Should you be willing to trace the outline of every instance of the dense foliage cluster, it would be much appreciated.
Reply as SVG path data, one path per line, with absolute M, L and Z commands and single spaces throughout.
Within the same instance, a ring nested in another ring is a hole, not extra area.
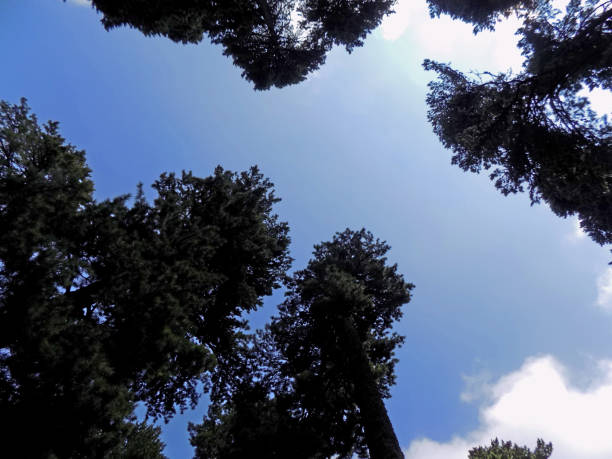
M 404 338 L 390 331 L 413 289 L 384 257 L 390 247 L 365 230 L 337 233 L 331 241 L 317 245 L 307 267 L 288 278 L 288 227 L 271 212 L 276 200 L 270 182 L 255 168 L 239 174 L 218 169 L 208 178 L 163 173 L 153 186 L 157 197 L 149 203 L 141 185 L 133 200 L 127 196 L 96 202 L 84 152 L 63 141 L 55 121 L 41 126 L 24 101 L 17 105 L 0 102 L 0 417 L 7 450 L 18 450 L 23 457 L 163 458 L 159 428 L 137 420 L 133 410 L 141 402 L 153 418 L 168 417 L 198 401 L 198 386 L 210 392 L 211 403 L 202 424 L 189 426 L 197 458 L 354 458 L 392 459 L 404 457 L 383 403 L 395 381 L 395 351 Z M 447 14 L 474 25 L 475 33 L 494 28 L 499 19 L 515 13 L 522 21 L 519 44 L 526 59 L 521 73 L 466 75 L 448 65 L 427 60 L 423 66 L 439 75 L 430 85 L 428 117 L 443 144 L 454 151 L 453 163 L 469 172 L 489 170 L 496 187 L 505 194 L 527 191 L 533 204 L 543 200 L 560 216 L 578 215 L 582 227 L 598 244 L 612 243 L 612 130 L 606 117 L 592 111 L 583 90 L 612 90 L 612 0 L 570 0 L 564 15 L 553 9 L 550 0 L 427 0 L 432 16 Z M 257 90 L 296 84 L 322 65 L 335 44 L 352 52 L 392 9 L 396 0 L 91 0 L 107 29 L 127 25 L 147 35 L 160 35 L 180 43 L 199 43 L 206 36 L 221 46 Z M 497 440 L 469 451 L 469 459 L 548 459 L 553 447 L 538 439 L 536 450 Z M 283 280 L 287 288 L 285 301 L 266 329 L 248 335 L 243 313 L 254 310 Z
M 130 435 L 131 425 L 124 425 L 137 401 L 145 402 L 151 415 L 168 417 L 197 399 L 196 384 L 206 381 L 218 358 L 233 351 L 234 334 L 244 326 L 240 312 L 255 309 L 278 283 L 288 267 L 288 228 L 271 213 L 275 199 L 271 184 L 255 169 L 238 175 L 218 168 L 213 176 L 203 179 L 184 172 L 181 178 L 163 174 L 153 186 L 158 196 L 152 204 L 147 202 L 141 187 L 131 207 L 127 195 L 97 203 L 83 152 L 65 143 L 53 121 L 41 128 L 23 100 L 19 106 L 0 103 L 0 411 L 7 439 L 23 444 L 25 456 L 94 457 Z M 35 431 L 37 442 L 24 440 Z
M 519 13 L 535 6 L 539 0 L 427 0 L 430 12 L 432 16 L 439 16 L 443 14 L 449 14 L 452 18 L 459 19 L 474 24 L 474 31 L 477 32 L 487 29 L 492 30 L 500 17 L 508 17 L 511 13 L 515 12 Z
M 553 449 L 551 442 L 547 444 L 542 440 L 538 438 L 536 447 L 533 452 L 526 446 L 521 447 L 509 441 L 506 442 L 495 439 L 491 441 L 491 445 L 486 447 L 477 447 L 470 450 L 468 455 L 468 459 L 548 459 L 552 453 Z
M 519 43 L 526 58 L 523 71 L 518 74 L 481 75 L 482 78 L 471 78 L 445 64 L 426 60 L 424 68 L 438 72 L 439 80 L 430 84 L 431 91 L 427 99 L 430 108 L 429 119 L 443 144 L 454 151 L 453 162 L 466 171 L 478 172 L 484 169 L 492 169 L 490 176 L 499 190 L 505 194 L 528 191 L 532 202 L 546 201 L 555 214 L 564 217 L 576 214 L 584 231 L 600 244 L 612 243 L 612 130 L 606 116 L 600 116 L 591 110 L 589 100 L 582 94 L 583 88 L 612 90 L 612 1 L 572 0 L 568 5 L 566 14 L 562 17 L 545 2 L 540 2 L 537 8 L 523 13 L 524 24 L 518 32 L 523 36 Z
M 480 79 L 469 77 L 444 64 L 426 61 L 425 68 L 438 72 L 439 80 L 431 84 L 429 118 L 443 144 L 454 151 L 453 163 L 473 173 L 492 168 L 491 178 L 504 194 L 528 190 L 533 204 L 544 200 L 559 216 L 577 215 L 582 228 L 599 244 L 612 242 L 611 143 L 609 122 L 595 114 L 581 91 L 585 88 L 610 90 L 612 67 L 612 3 L 608 0 L 570 0 L 565 16 L 554 9 L 551 0 L 427 0 L 432 16 L 446 14 L 474 25 L 475 32 L 494 28 L 497 21 L 514 13 L 522 19 L 523 25 L 517 32 L 521 37 L 520 45 L 526 58 L 523 71 L 518 74 L 482 74 Z M 94 7 L 103 14 L 102 22 L 107 29 L 128 24 L 148 35 L 163 35 L 177 42 L 198 43 L 206 36 L 220 45 L 258 90 L 298 83 L 324 63 L 326 55 L 333 45 L 343 45 L 350 51 L 392 11 L 395 0 L 267 0 L 235 1 L 155 0 L 93 0 Z
M 394 350 L 404 339 L 390 330 L 392 323 L 401 317 L 400 307 L 409 301 L 412 284 L 406 283 L 395 266 L 388 266 L 384 256 L 390 247 L 376 239 L 368 231 L 346 231 L 336 234 L 332 241 L 315 246 L 314 256 L 305 270 L 296 272 L 289 284 L 286 301 L 279 306 L 279 314 L 264 332 L 252 337 L 227 372 L 219 377 L 207 418 L 201 426 L 192 426 L 193 442 L 197 449 L 197 456 L 210 458 L 243 457 L 247 451 L 260 451 L 261 457 L 352 457 L 353 453 L 372 458 L 399 458 L 403 456 L 382 400 L 389 395 L 389 389 L 394 381 Z
M 280 367 L 282 357 L 268 330 L 245 336 L 237 344 L 236 351 L 232 358 L 219 363 L 213 377 L 214 384 L 210 395 L 211 403 L 202 424 L 189 426 L 196 458 L 214 458 L 237 459 L 245 457 L 257 457 L 278 458 L 293 457 L 300 459 L 328 456 L 324 453 L 332 451 L 330 435 L 298 416 L 299 408 L 290 378 L 283 374 Z
M 267 89 L 273 86 L 281 87 L 303 81 L 307 75 L 324 63 L 327 52 L 335 45 L 344 46 L 350 52 L 355 46 L 361 46 L 368 33 L 380 24 L 384 16 L 390 13 L 395 0 L 226 0 L 219 2 L 208 0 L 92 0 L 94 7 L 103 14 L 102 24 L 108 29 L 119 26 L 126 25 L 136 28 L 146 35 L 163 35 L 176 42 L 187 43 L 198 43 L 207 35 L 212 42 L 223 46 L 224 54 L 231 57 L 234 63 L 243 70 L 242 75 L 254 84 L 255 89 Z

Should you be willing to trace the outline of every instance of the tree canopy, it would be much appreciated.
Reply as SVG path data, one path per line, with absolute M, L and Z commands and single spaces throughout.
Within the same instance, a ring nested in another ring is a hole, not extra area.
M 246 325 L 239 315 L 260 305 L 262 296 L 272 293 L 289 266 L 287 224 L 279 222 L 271 207 L 277 201 L 270 182 L 255 169 L 238 174 L 217 168 L 212 177 L 198 178 L 189 173 L 163 175 L 152 185 L 158 196 L 149 204 L 140 186 L 131 207 L 127 195 L 99 202 L 93 199 L 93 185 L 83 152 L 66 143 L 59 134 L 57 121 L 40 126 L 23 99 L 19 106 L 0 102 L 0 411 L 7 439 L 17 442 L 26 456 L 95 457 L 126 440 L 134 428 L 128 420 L 136 401 L 144 402 L 152 416 L 172 417 L 176 409 L 196 403 L 198 381 L 208 385 L 208 375 L 220 357 L 232 351 L 236 333 Z M 34 433 L 36 443 L 23 438 Z
M 539 0 L 427 0 L 431 16 L 439 16 L 443 14 L 449 14 L 452 18 L 459 19 L 474 24 L 474 31 L 477 32 L 487 29 L 491 30 L 495 28 L 495 23 L 502 17 L 506 17 L 515 12 L 521 12 L 534 7 Z
M 533 452 L 526 446 L 521 447 L 509 441 L 506 442 L 495 439 L 491 441 L 491 445 L 486 447 L 477 447 L 470 450 L 468 455 L 468 459 L 548 459 L 552 453 L 553 448 L 551 443 L 545 444 L 543 440 L 538 439 L 536 447 Z
M 192 427 L 192 443 L 196 446 L 197 456 L 215 458 L 244 457 L 245 451 L 261 451 L 261 457 L 349 457 L 394 458 L 403 456 L 383 403 L 394 380 L 394 350 L 404 339 L 390 330 L 393 321 L 402 317 L 400 307 L 409 301 L 413 285 L 405 282 L 395 266 L 388 266 L 384 256 L 390 247 L 365 230 L 357 231 L 347 230 L 334 236 L 332 241 L 315 246 L 314 255 L 306 269 L 296 272 L 288 285 L 287 298 L 279 307 L 279 313 L 264 332 L 252 337 L 228 372 L 218 377 L 212 404 L 203 425 Z
M 213 43 L 222 45 L 225 54 L 233 59 L 234 64 L 242 69 L 242 76 L 254 84 L 255 89 L 267 89 L 273 86 L 280 87 L 301 82 L 307 75 L 321 66 L 333 45 L 342 45 L 350 52 L 354 47 L 361 46 L 368 33 L 379 25 L 385 15 L 390 14 L 395 0 L 253 0 L 248 1 L 226 0 L 219 2 L 208 0 L 92 0 L 94 7 L 103 14 L 102 23 L 108 29 L 125 25 L 138 29 L 146 35 L 161 35 L 180 43 L 200 43 L 206 34 Z
M 304 417 L 290 379 L 280 368 L 282 357 L 270 331 L 259 331 L 254 335 L 244 335 L 233 356 L 216 367 L 210 396 L 211 402 L 202 424 L 196 425 L 190 424 L 191 442 L 195 449 L 195 458 L 208 458 L 238 459 L 246 457 L 287 458 L 305 459 L 330 456 L 334 450 L 330 444 L 333 440 L 333 434 L 319 429 Z
M 452 162 L 467 171 L 476 172 L 491 169 L 490 177 L 501 192 L 505 194 L 528 191 L 533 204 L 544 200 L 559 217 L 577 215 L 583 230 L 599 244 L 612 243 L 612 130 L 606 116 L 596 114 L 581 91 L 585 89 L 612 90 L 612 2 L 595 0 L 573 0 L 568 3 L 566 14 L 562 16 L 545 1 L 536 2 L 536 7 L 522 9 L 523 26 L 517 31 L 522 37 L 519 44 L 526 59 L 521 73 L 481 74 L 476 77 L 469 77 L 445 64 L 425 60 L 425 69 L 437 71 L 439 79 L 430 84 L 428 117 L 442 143 L 454 152 Z M 481 21 L 467 11 L 455 9 L 453 14 L 479 25 Z M 456 2 L 436 2 L 432 4 L 452 5 Z M 513 4 L 525 6 L 527 2 L 513 2 Z M 501 7 L 492 13 L 507 11 Z

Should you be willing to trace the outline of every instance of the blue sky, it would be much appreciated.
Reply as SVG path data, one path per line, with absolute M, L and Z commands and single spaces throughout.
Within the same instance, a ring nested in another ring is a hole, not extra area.
M 472 36 L 470 26 L 445 19 L 428 20 L 424 0 L 400 1 L 396 14 L 366 40 L 365 46 L 349 55 L 341 49 L 333 50 L 324 66 L 306 82 L 292 87 L 256 93 L 216 45 L 182 46 L 125 28 L 105 32 L 94 9 L 75 1 L 45 0 L 4 0 L 0 2 L 1 98 L 15 103 L 24 95 L 40 120 L 59 120 L 61 132 L 70 142 L 87 151 L 98 199 L 134 192 L 139 181 L 148 186 L 164 171 L 192 170 L 195 175 L 208 176 L 217 164 L 232 170 L 243 170 L 255 164 L 276 184 L 276 194 L 284 200 L 275 209 L 290 225 L 295 269 L 305 266 L 313 245 L 348 227 L 365 227 L 392 246 L 389 258 L 416 288 L 397 330 L 406 336 L 406 345 L 398 352 L 397 383 L 387 404 L 394 427 L 409 459 L 466 457 L 468 447 L 496 435 L 533 445 L 539 436 L 556 443 L 553 458 L 612 458 L 612 442 L 599 426 L 612 424 L 612 272 L 607 265 L 611 254 L 577 232 L 574 219 L 561 220 L 544 206 L 530 206 L 526 195 L 502 197 L 485 176 L 466 174 L 450 164 L 450 152 L 444 150 L 426 121 L 425 93 L 429 77 L 419 66 L 425 57 L 456 63 L 462 69 L 503 70 L 520 66 L 520 56 L 514 48 L 513 23 L 502 25 L 496 33 Z M 163 429 L 167 455 L 172 459 L 192 456 L 185 428 L 187 420 L 200 421 L 205 408 L 203 404 L 194 412 L 178 417 Z M 282 296 L 278 293 L 252 319 L 254 326 L 262 325 Z M 598 108 L 610 109 L 609 99 L 597 98 Z

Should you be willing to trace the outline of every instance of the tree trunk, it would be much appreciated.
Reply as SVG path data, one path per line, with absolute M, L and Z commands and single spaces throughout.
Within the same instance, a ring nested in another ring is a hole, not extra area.
M 347 360 L 350 376 L 355 385 L 355 400 L 359 408 L 366 441 L 371 459 L 403 459 L 404 457 L 397 438 L 391 423 L 371 369 L 369 360 L 356 330 L 350 318 L 346 318 L 342 321 L 343 333 L 345 339 Z

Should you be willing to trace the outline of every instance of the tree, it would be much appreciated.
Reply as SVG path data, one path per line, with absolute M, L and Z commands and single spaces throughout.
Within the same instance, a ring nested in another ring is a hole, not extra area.
M 162 452 L 165 445 L 159 438 L 161 432 L 161 428 L 148 425 L 144 422 L 136 423 L 132 421 L 127 432 L 124 440 L 118 443 L 112 451 L 105 456 L 111 459 L 168 459 Z
M 209 374 L 218 359 L 231 353 L 236 333 L 246 325 L 239 315 L 260 305 L 262 296 L 272 293 L 289 266 L 287 226 L 271 212 L 276 199 L 270 182 L 254 168 L 239 175 L 217 168 L 213 176 L 201 179 L 184 172 L 181 178 L 165 174 L 153 185 L 158 197 L 149 205 L 140 186 L 131 208 L 126 195 L 97 203 L 83 152 L 66 143 L 58 132 L 58 123 L 52 121 L 41 127 L 23 99 L 19 106 L 0 102 L 0 414 L 6 438 L 18 445 L 24 456 L 98 457 L 124 441 L 132 429 L 129 418 L 136 401 L 145 402 L 150 415 L 167 417 L 197 401 L 196 386 L 200 380 L 207 387 Z
M 473 24 L 475 33 L 486 29 L 493 30 L 496 22 L 502 17 L 507 17 L 514 12 L 519 13 L 528 9 L 534 8 L 538 0 L 434 0 L 427 0 L 431 16 L 439 16 L 446 13 L 455 19 L 460 19 Z
M 428 117 L 442 143 L 454 152 L 452 162 L 467 171 L 476 172 L 492 169 L 490 177 L 504 195 L 528 190 L 532 203 L 547 202 L 554 213 L 563 217 L 577 215 L 583 230 L 600 245 L 612 243 L 612 129 L 605 116 L 599 116 L 591 110 L 589 100 L 580 93 L 584 88 L 612 90 L 612 2 L 599 0 L 571 0 L 563 17 L 545 1 L 532 2 L 504 1 L 486 3 L 494 6 L 487 14 L 476 9 L 468 2 L 429 0 L 435 12 L 450 12 L 457 17 L 475 23 L 477 29 L 494 24 L 494 19 L 512 7 L 518 7 L 524 25 L 517 31 L 522 37 L 519 44 L 526 59 L 521 73 L 481 74 L 475 78 L 466 76 L 447 65 L 426 60 L 425 69 L 437 71 L 439 79 L 430 84 Z
M 196 425 L 190 424 L 191 442 L 195 449 L 195 458 L 240 459 L 245 457 L 286 458 L 307 459 L 329 457 L 335 453 L 332 434 L 315 425 L 306 417 L 293 388 L 291 378 L 282 373 L 280 363 L 283 359 L 268 329 L 252 335 L 245 335 L 231 358 L 220 363 L 215 369 L 210 397 L 211 402 L 202 424 Z
M 332 241 L 317 245 L 307 268 L 295 274 L 287 292 L 287 300 L 279 307 L 280 317 L 271 324 L 272 332 L 286 360 L 285 371 L 296 377 L 296 388 L 304 408 L 320 413 L 322 418 L 335 417 L 333 424 L 341 425 L 352 418 L 363 430 L 363 434 L 371 459 L 403 457 L 382 399 L 390 396 L 388 387 L 395 382 L 393 350 L 403 342 L 403 337 L 389 331 L 394 320 L 398 320 L 402 314 L 400 307 L 409 301 L 412 284 L 406 283 L 397 271 L 397 265 L 387 266 L 385 255 L 390 247 L 365 230 L 357 231 L 347 230 L 334 236 Z
M 553 448 L 551 443 L 545 444 L 543 440 L 538 439 L 536 449 L 532 452 L 525 446 L 521 447 L 511 442 L 506 442 L 496 439 L 491 441 L 490 447 L 479 447 L 471 449 L 468 456 L 469 459 L 548 459 L 552 453 Z
M 218 379 L 211 407 L 203 425 L 191 427 L 197 457 L 227 458 L 240 456 L 241 452 L 256 450 L 266 452 L 261 457 L 350 457 L 354 454 L 374 458 L 399 458 L 403 456 L 383 402 L 394 382 L 394 350 L 404 339 L 390 330 L 392 322 L 402 317 L 400 307 L 409 301 L 412 284 L 406 283 L 395 265 L 388 267 L 384 256 L 390 247 L 373 237 L 368 231 L 346 231 L 336 234 L 332 241 L 315 246 L 314 256 L 306 269 L 295 273 L 288 285 L 287 298 L 279 307 L 279 316 L 249 345 L 244 345 L 240 365 L 231 365 L 232 370 Z
M 384 16 L 391 13 L 394 0 L 225 0 L 221 2 L 194 0 L 92 0 L 94 7 L 103 14 L 102 22 L 106 29 L 127 25 L 137 29 L 146 35 L 161 35 L 179 43 L 198 43 L 203 40 L 204 35 L 208 35 L 212 42 L 223 46 L 225 55 L 232 57 L 234 64 L 243 69 L 242 76 L 254 84 L 255 89 L 267 89 L 273 86 L 281 87 L 303 81 L 309 73 L 317 69 L 324 63 L 327 52 L 335 45 L 343 45 L 350 53 L 355 46 L 361 46 L 368 33 L 380 24 Z

